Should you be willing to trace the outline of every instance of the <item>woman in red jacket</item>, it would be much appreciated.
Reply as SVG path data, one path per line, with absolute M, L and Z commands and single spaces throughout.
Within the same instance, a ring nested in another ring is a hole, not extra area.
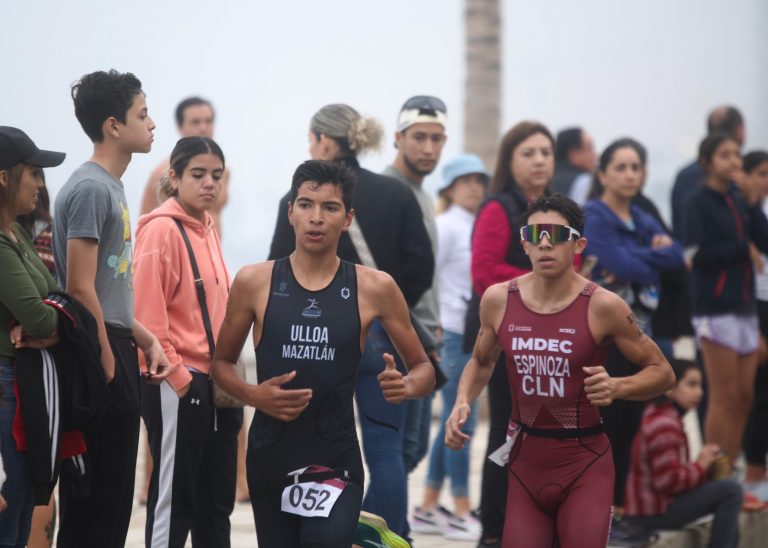
M 489 189 L 489 196 L 480 209 L 473 229 L 471 271 L 476 305 L 486 289 L 494 284 L 515 278 L 531 270 L 531 264 L 519 241 L 519 228 L 525 224 L 523 216 L 530 202 L 545 193 L 554 173 L 554 140 L 548 129 L 539 122 L 523 121 L 511 128 L 502 138 L 497 163 Z M 503 529 L 506 504 L 507 474 L 505 469 L 486 459 L 483 470 L 480 507 L 483 532 L 479 546 L 500 546 Z M 491 420 L 487 454 L 491 453 L 504 443 L 511 409 L 509 388 L 502 354 L 489 382 L 488 391 Z M 465 331 L 465 351 L 471 349 L 477 330 L 468 325 Z M 477 321 L 478 308 L 470 306 L 468 321 Z

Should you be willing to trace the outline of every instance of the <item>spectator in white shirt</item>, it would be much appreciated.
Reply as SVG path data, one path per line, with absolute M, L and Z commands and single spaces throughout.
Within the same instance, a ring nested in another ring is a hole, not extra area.
M 476 213 L 484 197 L 489 180 L 489 174 L 479 157 L 467 153 L 446 164 L 443 171 L 445 185 L 438 193 L 448 209 L 436 218 L 438 238 L 435 268 L 441 321 L 444 331 L 444 345 L 441 352 L 441 368 L 448 379 L 441 391 L 443 402 L 441 427 L 431 448 L 424 500 L 421 506 L 415 509 L 411 527 L 416 532 L 440 534 L 451 540 L 478 540 L 481 530 L 479 521 L 471 514 L 468 489 L 469 459 L 469 443 L 460 451 L 448 450 L 444 444 L 444 425 L 453 407 L 461 374 L 470 357 L 462 348 L 466 310 L 472 293 L 470 270 L 471 248 L 471 237 Z M 445 476 L 450 477 L 454 506 L 453 513 L 437 504 Z M 473 431 L 476 412 L 475 407 L 462 431 Z

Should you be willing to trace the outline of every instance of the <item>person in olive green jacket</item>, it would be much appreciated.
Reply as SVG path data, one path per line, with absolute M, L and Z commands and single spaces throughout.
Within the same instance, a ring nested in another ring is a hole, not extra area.
M 33 490 L 32 481 L 22 452 L 17 451 L 12 431 L 16 402 L 13 389 L 15 349 L 23 347 L 45 348 L 57 342 L 57 314 L 54 308 L 43 304 L 43 298 L 51 291 L 58 289 L 58 285 L 36 254 L 28 235 L 15 221 L 16 216 L 34 211 L 38 197 L 38 184 L 44 167 L 52 167 L 61 164 L 65 157 L 64 153 L 40 150 L 24 132 L 13 127 L 0 126 L 0 370 L 0 450 L 7 477 L 1 495 L 7 502 L 8 508 L 0 514 L 0 546 L 25 546 L 29 535 L 33 506 Z

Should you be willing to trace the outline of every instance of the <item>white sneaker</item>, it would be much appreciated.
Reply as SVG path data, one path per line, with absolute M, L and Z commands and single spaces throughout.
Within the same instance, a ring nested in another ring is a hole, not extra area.
M 411 531 L 421 534 L 443 534 L 448 526 L 449 519 L 454 517 L 452 513 L 441 506 L 439 506 L 431 511 L 425 511 L 418 507 L 415 508 L 410 521 Z
M 462 518 L 452 515 L 449 520 L 446 528 L 443 534 L 446 539 L 453 540 L 478 541 L 481 537 L 482 527 L 478 519 L 470 513 Z
M 763 502 L 768 502 L 768 480 L 759 480 L 761 481 L 749 482 L 743 482 L 742 484 L 744 491 L 748 492 L 755 496 Z

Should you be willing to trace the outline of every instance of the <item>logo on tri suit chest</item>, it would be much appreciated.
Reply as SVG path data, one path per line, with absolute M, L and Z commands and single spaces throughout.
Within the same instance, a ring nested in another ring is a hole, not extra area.
M 529 326 L 522 326 L 514 324 L 515 323 L 510 323 L 508 326 L 508 332 L 531 332 L 532 328 Z
M 322 314 L 322 310 L 318 307 L 318 300 L 309 298 L 309 305 L 303 309 L 301 315 L 306 318 L 311 318 L 315 319 L 320 318 Z
M 346 300 L 349 299 L 350 295 L 350 289 L 347 287 L 343 287 L 340 292 L 341 297 Z
M 281 281 L 278 287 L 278 291 L 273 291 L 273 295 L 283 297 L 289 297 L 291 296 L 287 293 L 286 292 L 287 286 L 287 282 L 283 281 Z

